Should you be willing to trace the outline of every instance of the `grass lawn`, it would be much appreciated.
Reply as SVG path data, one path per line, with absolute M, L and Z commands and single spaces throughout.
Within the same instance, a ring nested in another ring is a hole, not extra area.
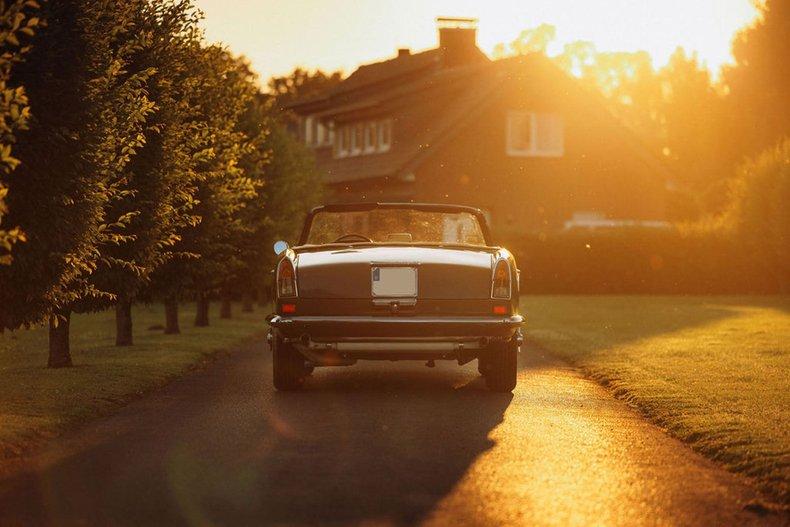
M 577 365 L 674 435 L 730 469 L 753 477 L 761 487 L 784 504 L 790 503 L 790 297 L 527 296 L 522 302 L 522 310 L 526 314 L 528 339 Z
M 194 305 L 182 306 L 180 317 L 182 335 L 164 335 L 161 326 L 165 321 L 162 305 L 150 306 L 134 306 L 133 315 L 135 346 L 120 348 L 114 346 L 114 311 L 73 316 L 71 324 L 71 347 L 74 367 L 54 370 L 47 369 L 47 329 L 38 328 L 0 334 L 0 459 L 18 454 L 41 438 L 53 435 L 76 423 L 107 412 L 145 391 L 161 385 L 211 357 L 217 351 L 231 348 L 258 334 L 262 336 L 266 327 L 264 318 L 268 311 L 257 306 L 255 313 L 243 313 L 234 305 L 234 319 L 222 320 L 217 317 L 218 305 L 212 305 L 211 327 L 195 328 L 192 324 L 195 312 Z M 149 330 L 153 325 L 161 325 L 157 330 Z

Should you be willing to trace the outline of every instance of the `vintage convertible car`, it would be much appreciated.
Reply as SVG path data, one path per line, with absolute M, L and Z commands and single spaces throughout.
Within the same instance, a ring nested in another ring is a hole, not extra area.
M 273 354 L 273 381 L 278 390 L 298 389 L 316 366 L 349 366 L 360 360 L 424 360 L 429 367 L 438 359 L 457 360 L 460 366 L 475 359 L 490 390 L 510 392 L 516 385 L 518 352 L 522 339 L 520 329 L 523 319 L 518 313 L 519 272 L 510 251 L 492 245 L 485 217 L 478 208 L 450 205 L 401 203 L 365 203 L 320 206 L 308 213 L 298 245 L 292 248 L 282 241 L 275 243 L 275 252 L 281 256 L 275 271 L 275 313 L 267 317 L 271 328 L 268 338 Z

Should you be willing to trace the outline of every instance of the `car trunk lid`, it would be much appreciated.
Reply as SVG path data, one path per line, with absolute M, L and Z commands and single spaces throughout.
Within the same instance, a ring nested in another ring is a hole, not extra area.
M 466 249 L 442 247 L 396 246 L 380 247 L 350 247 L 327 250 L 298 252 L 297 263 L 297 279 L 300 299 L 372 299 L 372 281 L 376 267 L 415 267 L 417 276 L 417 299 L 434 300 L 485 299 L 490 298 L 491 274 L 494 249 Z

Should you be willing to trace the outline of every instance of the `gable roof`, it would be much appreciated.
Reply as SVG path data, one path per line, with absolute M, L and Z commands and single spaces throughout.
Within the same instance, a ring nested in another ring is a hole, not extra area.
M 339 124 L 386 116 L 394 120 L 397 138 L 388 152 L 334 159 L 331 148 L 317 149 L 318 164 L 326 171 L 326 182 L 332 184 L 378 178 L 407 178 L 434 152 L 449 141 L 492 102 L 498 88 L 508 81 L 522 79 L 547 71 L 559 78 L 565 91 L 589 99 L 597 112 L 620 126 L 627 141 L 653 172 L 663 177 L 670 173 L 665 165 L 641 140 L 635 133 L 612 114 L 603 96 L 597 93 L 592 93 L 541 54 L 533 54 L 494 61 L 481 60 L 462 66 L 451 68 L 441 67 L 441 48 L 360 67 L 347 79 L 320 99 L 294 105 L 296 113 L 316 115 Z
M 370 85 L 392 80 L 418 72 L 440 68 L 442 56 L 440 48 L 436 48 L 418 53 L 405 55 L 379 62 L 361 66 L 335 88 L 330 95 L 344 93 Z

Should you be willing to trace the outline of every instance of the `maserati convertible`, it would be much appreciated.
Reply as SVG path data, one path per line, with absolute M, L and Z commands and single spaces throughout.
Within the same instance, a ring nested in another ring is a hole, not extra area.
M 298 243 L 292 247 L 282 240 L 273 245 L 279 259 L 275 271 L 275 313 L 267 318 L 271 327 L 268 338 L 273 355 L 273 382 L 278 390 L 297 390 L 316 367 L 353 365 L 359 360 L 420 360 L 433 367 L 435 360 L 456 360 L 460 366 L 477 359 L 478 369 L 490 390 L 506 392 L 514 390 L 517 376 L 517 356 L 522 340 L 520 327 L 524 319 L 518 314 L 519 272 L 511 252 L 492 243 L 484 214 L 478 209 L 466 206 L 404 203 L 363 203 L 319 206 L 308 214 Z

